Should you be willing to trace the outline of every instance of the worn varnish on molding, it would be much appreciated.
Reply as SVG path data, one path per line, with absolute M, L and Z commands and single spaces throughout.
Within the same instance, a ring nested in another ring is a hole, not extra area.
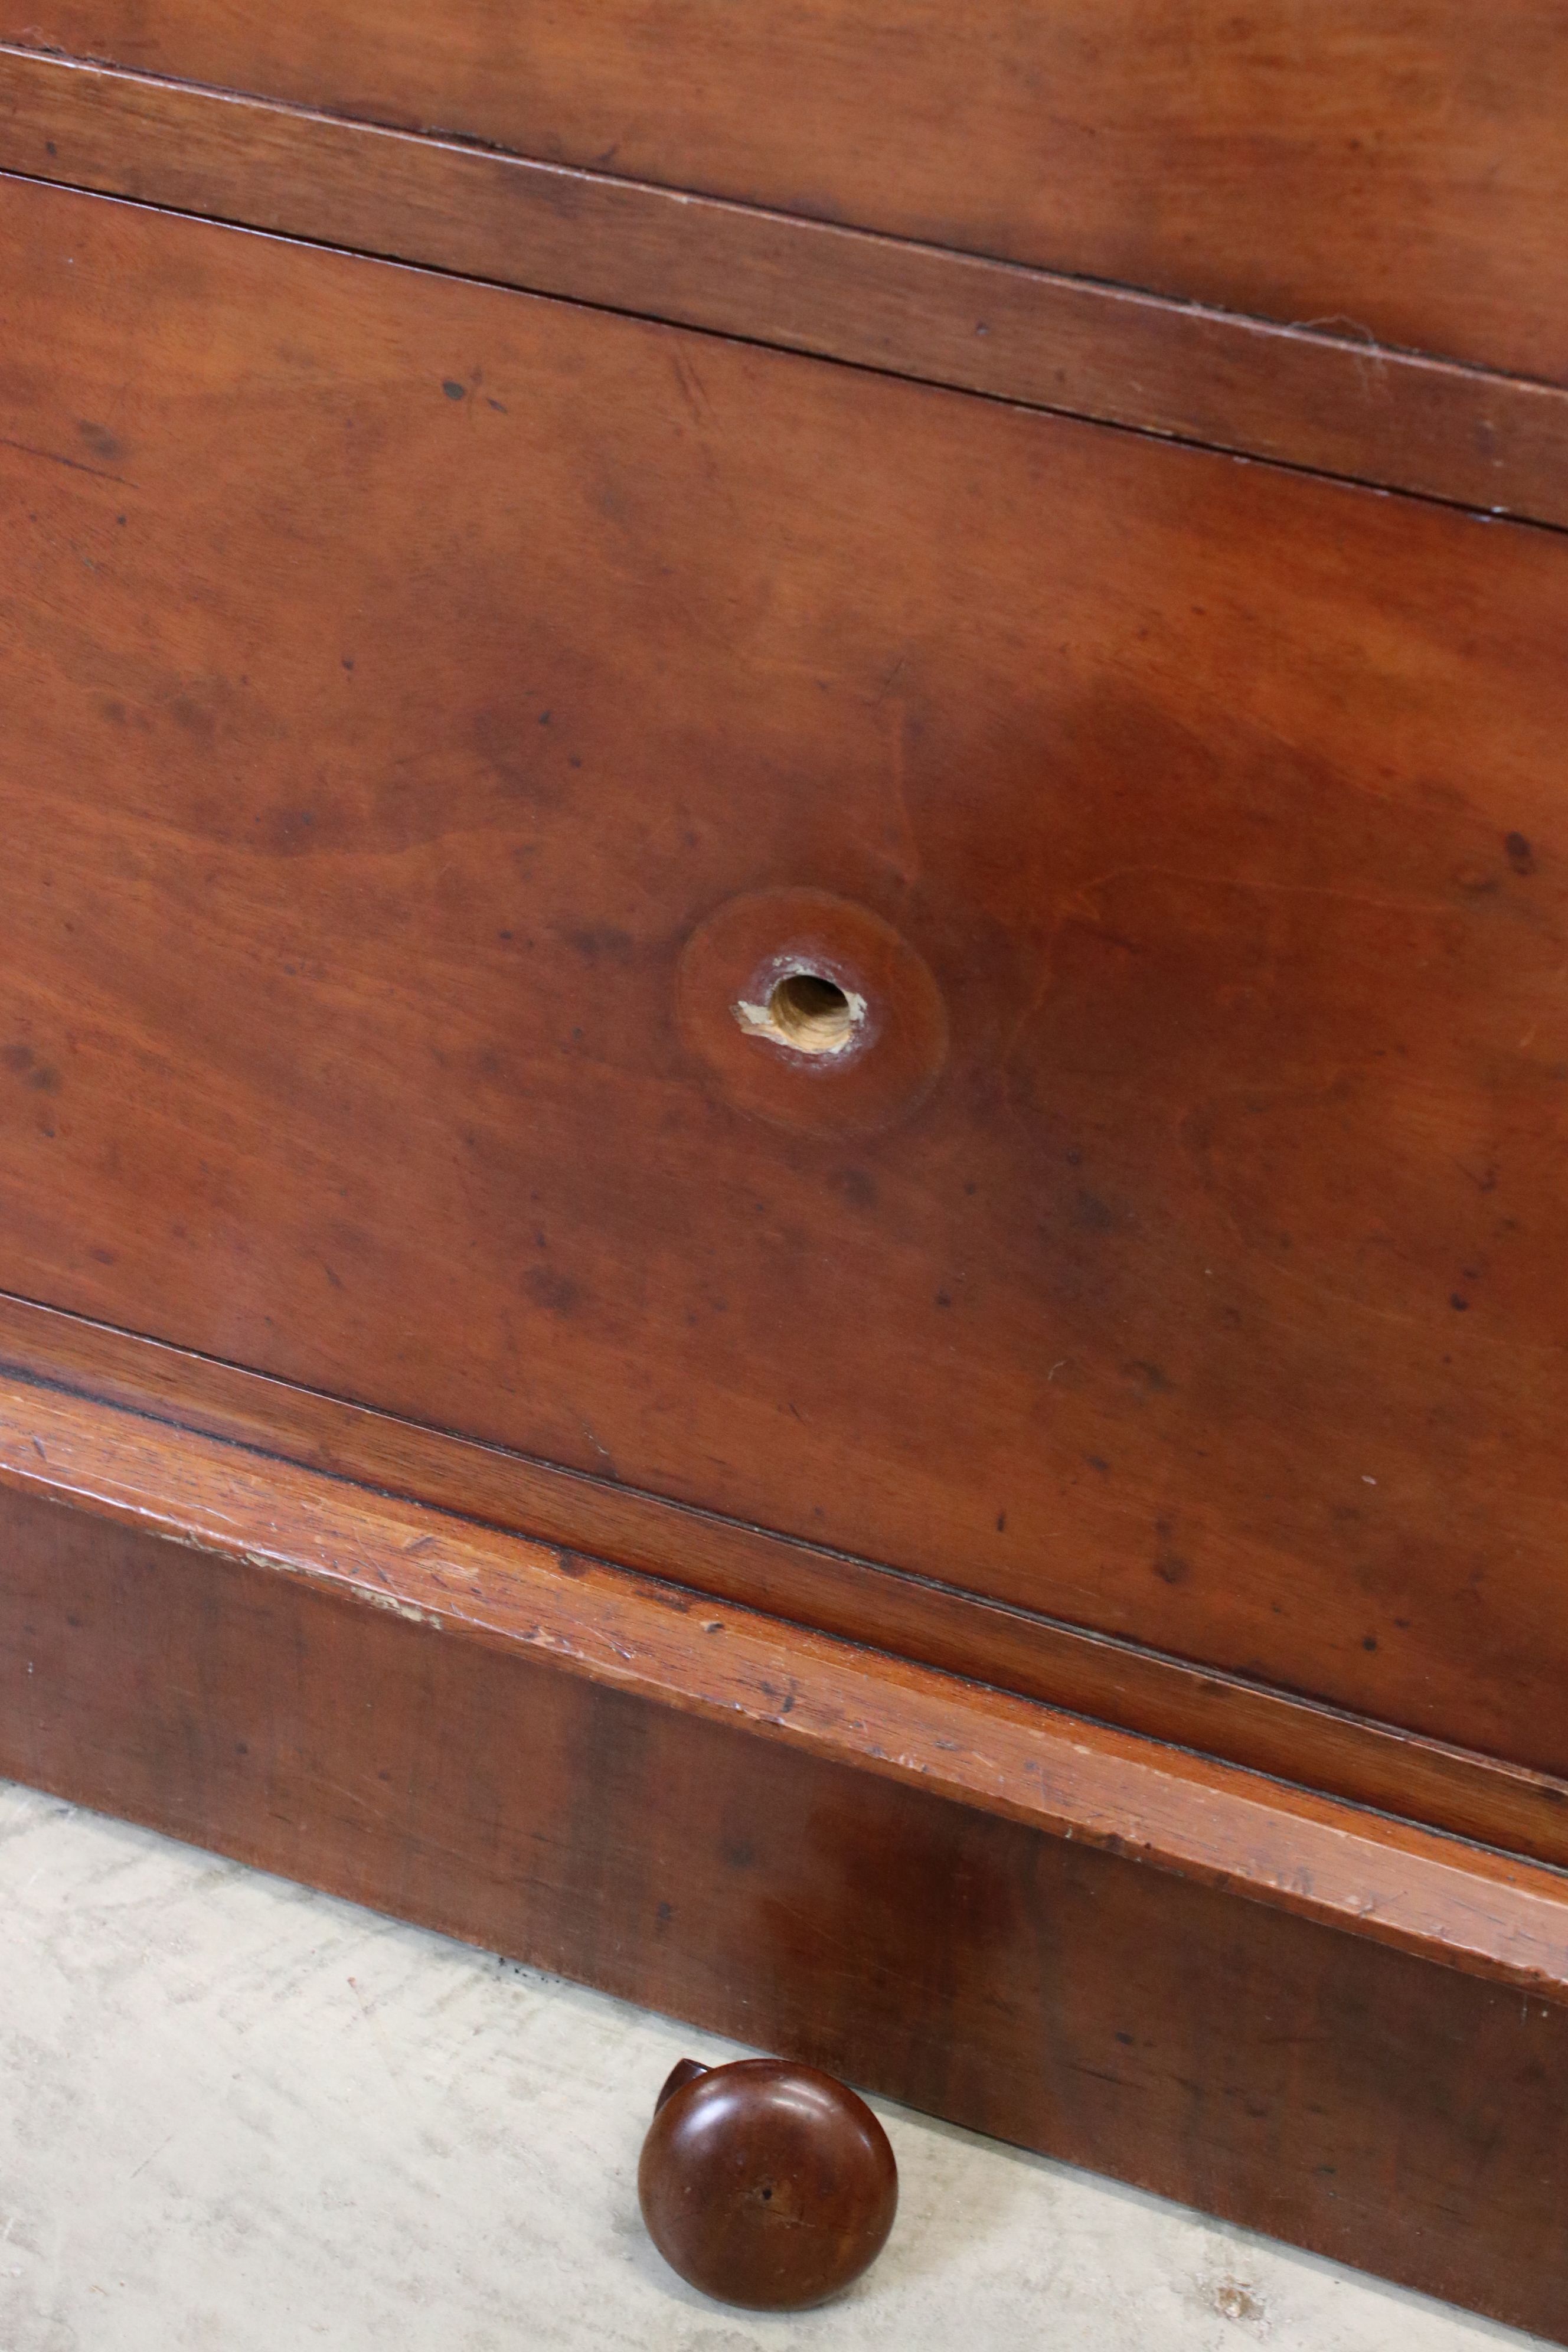
M 258 10 L 238 0 L 5 0 L 0 37 L 211 84 L 278 95 L 349 115 L 466 134 L 505 148 L 1285 319 L 1337 323 L 1354 334 L 1562 381 L 1568 377 L 1568 48 L 1556 0 L 1270 0 L 1241 11 L 1226 0 L 773 0 L 738 8 L 706 0 L 330 0 Z
M 345 121 L 276 100 L 223 95 L 142 74 L 0 47 L 0 169 L 660 320 L 1561 527 L 1568 526 L 1568 391 L 1538 381 L 1367 344 L 1346 322 L 1298 329 L 1076 278 L 424 135 Z

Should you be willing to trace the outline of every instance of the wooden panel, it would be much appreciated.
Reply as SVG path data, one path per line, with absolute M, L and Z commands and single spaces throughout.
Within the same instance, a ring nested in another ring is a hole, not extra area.
M 0 51 L 0 168 L 650 316 L 1562 526 L 1568 526 L 1568 393 L 1542 384 L 1075 280 L 630 183 L 16 51 Z
M 873 1653 L 746 1611 L 721 1611 L 668 1585 L 246 1453 L 192 1433 L 163 1430 L 103 1405 L 1 1381 L 0 1489 L 196 1549 L 209 1558 L 315 1583 L 358 1603 L 745 1730 L 1082 1843 L 1420 1955 L 1439 1945 L 1447 1966 L 1568 2005 L 1568 1877 Z M 38 1693 L 15 1694 L 21 1717 L 37 1727 Z
M 1560 1571 L 1563 1084 L 1562 788 L 1568 551 L 1562 540 L 905 384 L 13 183 L 6 191 L 3 399 L 9 767 L 0 1280 L 78 1311 L 1561 1773 L 1568 1607 Z M 872 1015 L 914 1060 L 791 1076 L 734 1023 L 738 919 L 758 955 L 787 938 L 882 973 Z
M 1079 1629 L 577 1473 L 468 1442 L 0 1295 L 0 1366 L 67 1390 L 461 1514 L 679 1581 L 682 1586 L 1016 1692 L 1561 1867 L 1568 1865 L 1568 1784 Z M 12 1407 L 26 1428 L 40 1404 L 16 1398 Z
M 981 0 L 960 11 L 933 0 L 780 0 L 740 9 L 715 0 L 332 0 L 258 11 L 245 0 L 12 0 L 0 13 L 0 37 L 187 79 L 265 92 L 341 113 L 466 134 L 539 157 L 792 210 L 1292 321 L 1340 322 L 1352 334 L 1558 379 L 1568 376 L 1568 49 L 1555 0 L 1269 0 L 1239 15 L 1227 0 Z
M 6 1491 L 0 1495 L 0 1770 L 818 2064 L 963 2123 L 1116 2175 L 1561 2338 L 1568 2329 L 1560 2084 L 1568 2050 L 1568 1901 L 1561 1876 L 1509 1869 L 1485 1855 L 1081 1726 L 1063 1738 L 1041 1712 L 736 1615 L 715 1626 L 668 1591 L 244 1456 L 77 1405 L 5 1415 Z M 1550 1992 L 1467 1970 L 1520 1929 L 1551 1944 Z

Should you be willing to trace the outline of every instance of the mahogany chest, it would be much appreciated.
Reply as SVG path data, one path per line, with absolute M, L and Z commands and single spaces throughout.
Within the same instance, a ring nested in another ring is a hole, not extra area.
M 1568 2340 L 1561 2122 L 1568 2051 L 1568 32 L 1551 0 L 1274 0 L 1242 16 L 1210 0 L 325 0 L 310 10 L 165 0 L 32 0 L 0 16 L 0 673 L 5 845 L 0 1014 L 0 1769 L 553 1967 Z

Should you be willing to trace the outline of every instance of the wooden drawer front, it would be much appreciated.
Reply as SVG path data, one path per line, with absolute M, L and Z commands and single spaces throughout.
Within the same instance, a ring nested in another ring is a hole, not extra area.
M 1269 0 L 1247 10 L 1210 0 L 777 0 L 744 6 L 691 0 L 343 0 L 258 9 L 237 0 L 6 0 L 0 37 L 160 73 L 285 97 L 345 114 L 473 136 L 529 154 L 766 205 L 1545 376 L 1568 380 L 1568 46 L 1558 0 Z
M 0 185 L 4 865 L 0 1286 L 195 1349 L 1561 1769 L 1565 1754 L 1563 1104 L 1568 1075 L 1563 915 L 1568 545 L 1561 537 L 652 326 L 16 183 Z M 865 998 L 875 1042 L 843 1066 L 791 1055 L 741 1025 L 775 951 L 801 950 Z

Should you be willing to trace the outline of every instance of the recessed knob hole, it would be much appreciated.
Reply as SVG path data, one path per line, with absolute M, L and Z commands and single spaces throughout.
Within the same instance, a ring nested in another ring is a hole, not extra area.
M 804 968 L 787 972 L 774 982 L 764 1003 L 742 1003 L 734 1006 L 735 1016 L 744 1029 L 804 1054 L 817 1055 L 840 1054 L 855 1043 L 866 1013 L 866 1001 L 821 972 Z
M 849 997 L 842 987 L 822 974 L 800 971 L 779 980 L 769 999 L 769 1013 L 774 1025 L 787 1041 L 801 1050 L 815 1053 L 839 1050 L 850 1041 L 856 1022 Z

